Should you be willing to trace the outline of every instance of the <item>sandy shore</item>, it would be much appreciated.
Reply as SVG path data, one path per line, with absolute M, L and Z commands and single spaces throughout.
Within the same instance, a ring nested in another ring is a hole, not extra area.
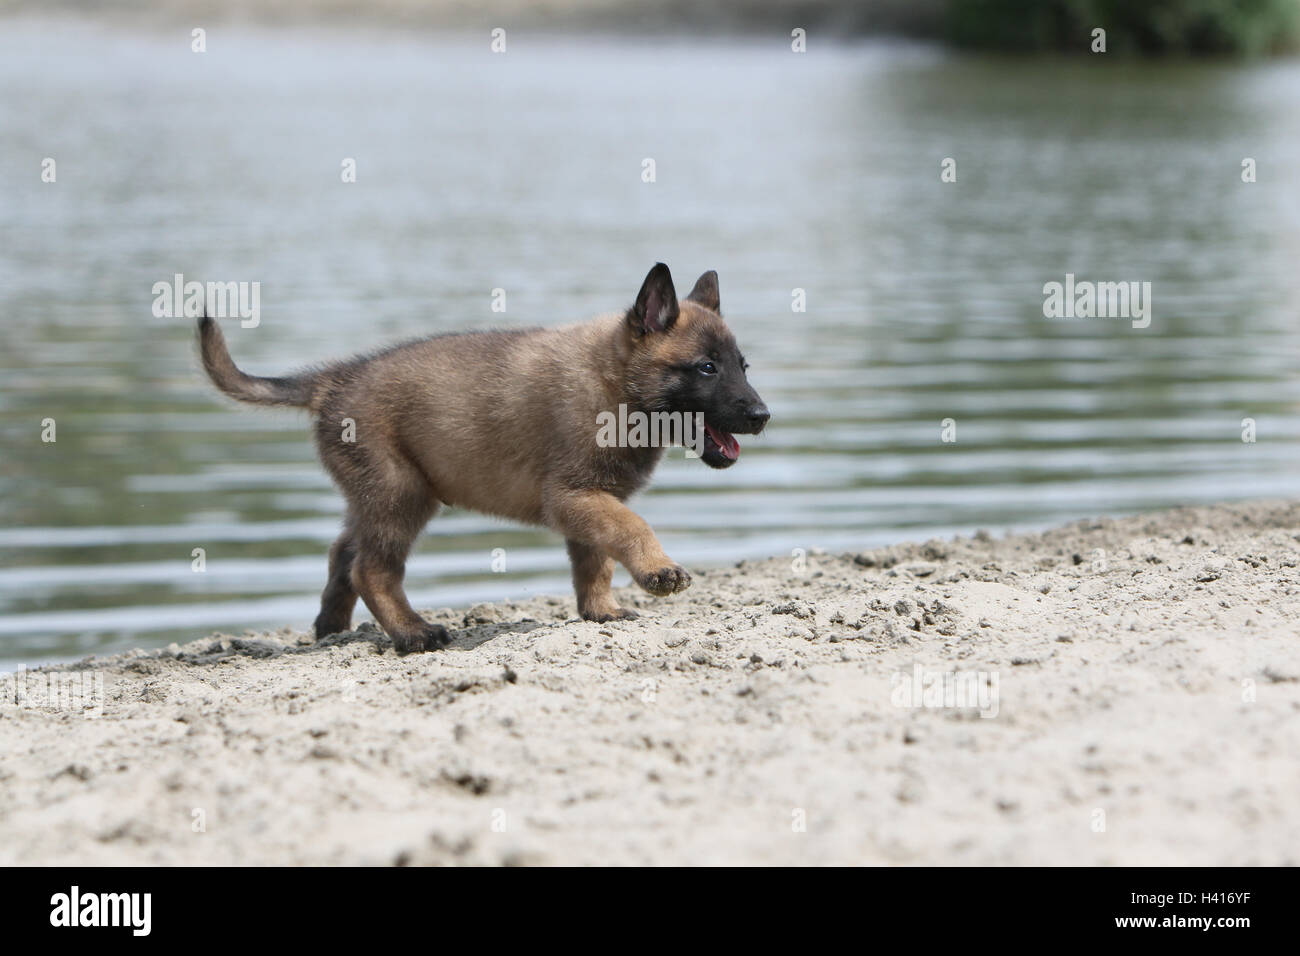
M 642 619 L 604 626 L 577 621 L 571 596 L 430 613 L 457 634 L 450 650 L 398 659 L 373 627 L 314 644 L 305 633 L 207 637 L 184 646 L 87 662 L 59 679 L 80 681 L 84 699 L 39 697 L 40 672 L 25 674 L 27 699 L 16 705 L 13 679 L 0 706 L 0 862 L 56 864 L 831 863 L 1298 864 L 1300 852 L 1300 503 L 1260 502 L 1078 523 L 1043 534 L 909 544 L 853 555 L 777 559 L 697 574 L 692 589 L 667 601 L 629 593 Z

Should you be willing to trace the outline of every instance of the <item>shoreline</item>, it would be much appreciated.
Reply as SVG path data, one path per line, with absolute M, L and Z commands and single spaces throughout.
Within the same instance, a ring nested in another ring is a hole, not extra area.
M 690 590 L 664 600 L 624 589 L 619 598 L 644 616 L 607 625 L 576 621 L 570 594 L 426 614 L 454 633 L 448 650 L 399 658 L 372 624 L 318 643 L 292 629 L 244 637 L 216 634 L 187 644 L 25 672 L 102 686 L 102 716 L 88 718 L 71 706 L 0 698 L 0 861 L 9 864 L 919 864 L 1300 864 L 1300 557 L 1300 501 L 1257 501 L 1079 522 L 1044 532 L 911 542 L 853 554 L 764 559 L 697 574 Z

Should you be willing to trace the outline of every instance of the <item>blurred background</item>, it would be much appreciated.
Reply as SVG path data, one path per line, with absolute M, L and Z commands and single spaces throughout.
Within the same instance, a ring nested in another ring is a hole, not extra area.
M 239 407 L 218 396 L 197 369 L 190 320 L 153 317 L 153 283 L 172 278 L 261 283 L 261 326 L 224 323 L 236 362 L 261 375 L 443 330 L 568 322 L 628 306 L 650 264 L 663 259 L 685 288 L 706 268 L 720 271 L 723 306 L 774 416 L 766 435 L 745 442 L 739 467 L 718 474 L 674 451 L 637 505 L 677 560 L 696 567 L 820 548 L 836 551 L 957 533 L 1043 527 L 1074 518 L 1296 492 L 1300 342 L 1300 73 L 1294 2 L 739 2 L 368 3 L 360 16 L 340 2 L 222 2 L 0 3 L 0 668 L 255 628 L 310 625 L 342 503 L 315 461 L 304 413 Z M 432 523 L 408 566 L 408 589 L 417 608 L 570 591 L 559 537 L 452 510 Z M 1153 322 L 1044 319 L 1044 282 L 1084 279 L 1152 283 Z M 1107 53 L 1089 52 L 1094 27 L 1107 29 Z M 490 30 L 506 29 L 506 53 L 490 52 Z M 807 53 L 791 52 L 792 29 L 807 30 Z M 57 443 L 40 441 L 44 418 L 57 421 Z M 956 159 L 957 182 L 940 181 L 943 159 Z M 206 53 L 191 52 L 193 28 L 206 29 Z M 341 182 L 343 159 L 356 159 L 357 182 Z M 1256 420 L 1257 443 L 1240 440 L 1245 417 Z M 41 182 L 44 158 L 57 160 L 57 181 Z M 507 312 L 491 311 L 494 288 L 506 289 Z M 656 182 L 642 182 L 642 159 L 655 159 Z M 1243 159 L 1256 161 L 1257 182 L 1242 182 Z M 191 570 L 193 548 L 206 550 L 206 571 Z M 940 441 L 948 417 L 958 440 Z

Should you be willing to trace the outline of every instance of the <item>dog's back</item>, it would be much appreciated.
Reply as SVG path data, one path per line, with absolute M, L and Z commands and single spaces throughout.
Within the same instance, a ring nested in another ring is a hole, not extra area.
M 617 342 L 620 317 L 613 317 L 563 328 L 461 333 L 414 341 L 322 372 L 315 391 L 316 441 L 323 461 L 339 483 L 347 483 L 388 455 L 397 455 L 416 465 L 429 482 L 432 495 L 442 502 L 530 523 L 543 523 L 542 497 L 547 482 L 582 474 L 584 481 L 626 498 L 646 481 L 659 457 L 657 449 L 600 448 L 596 443 L 598 413 L 624 401 Z

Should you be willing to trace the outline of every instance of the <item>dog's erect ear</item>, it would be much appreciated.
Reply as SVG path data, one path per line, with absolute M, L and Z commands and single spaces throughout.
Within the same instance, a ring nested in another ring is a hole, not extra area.
M 666 331 L 672 327 L 679 315 L 679 305 L 669 269 L 664 263 L 657 263 L 646 276 L 635 303 L 627 315 L 627 321 L 638 335 Z
M 715 312 L 720 312 L 720 305 L 718 279 L 717 271 L 709 270 L 700 276 L 687 299 Z

